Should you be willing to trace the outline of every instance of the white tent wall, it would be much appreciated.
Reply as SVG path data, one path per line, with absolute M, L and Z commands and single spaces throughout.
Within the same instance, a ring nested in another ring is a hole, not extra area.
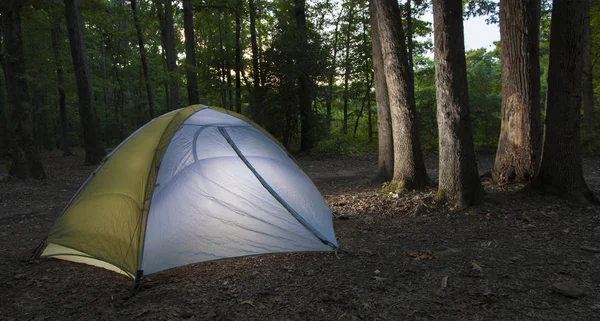
M 335 237 L 331 220 L 331 212 L 318 191 L 309 179 L 275 142 L 241 119 L 210 109 L 203 109 L 190 116 L 174 135 L 162 159 L 151 200 L 144 240 L 141 267 L 145 275 L 188 264 L 231 257 L 278 252 L 313 251 L 325 251 L 333 249 L 321 241 L 316 234 L 335 245 Z M 312 232 L 290 213 L 289 208 L 311 227 Z M 270 190 L 264 187 L 261 179 L 268 184 Z M 232 144 L 238 149 L 242 156 L 238 155 Z M 231 141 L 226 140 L 224 133 Z

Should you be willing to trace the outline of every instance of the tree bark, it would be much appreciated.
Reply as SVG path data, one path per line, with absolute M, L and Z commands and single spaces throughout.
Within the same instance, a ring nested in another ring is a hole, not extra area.
M 350 42 L 351 32 L 353 21 L 353 11 L 354 9 L 351 3 L 348 15 L 348 20 L 346 36 L 345 47 L 345 58 L 344 63 L 345 67 L 344 78 L 344 93 L 343 100 L 344 98 L 343 109 L 343 123 L 342 130 L 344 134 L 347 134 L 348 112 L 348 105 L 349 95 L 348 91 L 350 74 Z
M 103 83 L 103 93 L 104 113 L 105 129 L 104 134 L 104 138 L 107 144 L 110 144 L 112 141 L 110 133 L 111 133 L 109 126 L 108 127 L 109 121 L 109 112 L 108 89 L 108 83 L 106 65 L 106 46 L 103 41 L 101 48 L 102 63 Z
M 420 142 L 413 84 L 410 74 L 405 44 L 402 40 L 404 37 L 398 4 L 395 0 L 373 0 L 372 4 L 377 12 L 377 25 L 383 61 L 384 72 L 388 91 L 391 114 L 393 143 L 394 149 L 394 174 L 390 188 L 397 191 L 420 188 L 427 186 L 429 181 L 425 168 Z
M 528 188 L 532 190 L 539 190 L 545 193 L 576 200 L 586 198 L 591 201 L 600 203 L 599 199 L 589 189 L 584 179 L 583 175 L 580 133 L 580 118 L 583 68 L 583 40 L 585 17 L 586 13 L 589 8 L 589 0 L 566 0 L 553 2 L 548 74 L 547 83 L 546 110 L 546 123 L 541 163 L 538 171 Z
M 517 181 L 527 181 L 532 179 L 539 163 L 541 148 L 540 109 L 539 31 L 540 15 L 540 2 L 535 0 L 503 0 L 500 4 L 500 20 L 502 60 L 502 119 L 500 136 L 494 165 L 492 171 L 492 176 L 495 181 L 502 183 Z
M 83 30 L 83 24 L 79 8 L 79 0 L 64 0 L 69 40 L 75 75 L 79 100 L 79 114 L 83 134 L 86 153 L 85 160 L 85 164 L 96 164 L 103 160 L 105 152 L 95 111 L 92 86 L 90 76 L 87 54 L 84 41 Z
M 183 0 L 184 26 L 186 58 L 186 65 L 188 100 L 189 105 L 194 105 L 199 103 L 198 82 L 196 68 L 195 37 L 194 35 L 193 10 L 192 0 Z
M 412 15 L 411 0 L 406 0 L 404 7 L 406 15 L 407 33 L 406 39 L 407 43 L 408 56 L 409 64 L 409 68 L 411 73 L 411 77 L 413 77 L 414 68 L 413 57 L 413 36 Z M 414 78 L 413 81 L 414 84 Z
M 333 48 L 332 60 L 328 78 L 328 86 L 326 98 L 326 121 L 328 132 L 331 126 L 332 116 L 333 87 L 336 73 L 336 65 L 338 46 L 338 34 L 339 24 L 341 17 L 341 11 L 340 14 L 336 20 L 334 35 Z
M 588 9 L 585 14 L 584 29 L 583 69 L 583 109 L 585 124 L 585 130 L 587 139 L 586 143 L 593 145 L 598 144 L 595 129 L 594 100 L 594 96 L 592 56 L 592 43 L 590 17 L 590 10 Z
M 173 12 L 172 0 L 165 0 L 164 4 L 157 4 L 157 10 L 162 27 L 161 28 L 163 47 L 165 53 L 167 70 L 169 77 L 169 89 L 168 106 L 169 110 L 174 110 L 180 107 L 180 102 L 179 83 L 177 75 L 177 54 L 175 42 L 175 36 Z
M 434 29 L 434 58 L 436 67 L 437 107 L 437 116 L 439 136 L 439 183 L 436 199 L 450 203 L 455 206 L 461 208 L 480 203 L 483 198 L 483 189 L 480 182 L 474 150 L 471 122 L 469 112 L 468 99 L 467 80 L 461 0 L 433 0 Z
M 249 0 L 250 28 L 251 40 L 252 62 L 253 92 L 253 97 L 254 97 L 251 108 L 251 114 L 255 120 L 259 121 L 259 109 L 262 102 L 260 83 L 259 58 L 257 38 L 256 27 L 256 12 L 254 0 Z
M 300 107 L 301 129 L 301 151 L 309 151 L 315 145 L 313 113 L 311 103 L 311 85 L 309 76 L 307 72 L 310 68 L 310 62 L 306 59 L 306 55 L 300 50 L 296 59 L 299 68 L 298 83 L 298 99 Z M 299 48 L 306 48 L 308 44 L 307 37 L 307 33 L 305 7 L 305 0 L 295 0 L 295 19 L 297 31 L 298 43 Z
M 150 119 L 154 119 L 155 109 L 154 93 L 153 91 L 148 68 L 147 57 L 141 25 L 137 8 L 137 0 L 131 0 L 131 5 L 138 42 L 140 56 L 145 84 L 146 92 L 149 105 L 149 111 Z
M 63 156 L 67 156 L 71 155 L 68 138 L 68 123 L 66 109 L 66 98 L 64 88 L 64 73 L 60 57 L 60 39 L 62 39 L 62 33 L 60 23 L 56 18 L 51 17 L 53 25 L 51 32 L 51 38 L 52 44 L 58 84 L 59 105 L 60 133 L 60 147 L 63 152 Z
M 394 170 L 393 166 L 394 162 L 394 154 L 391 119 L 387 85 L 384 73 L 383 60 L 379 37 L 377 12 L 374 7 L 372 1 L 369 9 L 370 13 L 371 34 L 372 42 L 372 50 L 374 74 L 375 95 L 377 108 L 378 125 L 378 170 L 377 179 L 380 181 L 390 181 L 393 177 Z
M 5 67 L 4 52 L 2 44 L 2 34 L 3 34 L 2 30 L 1 15 L 0 17 L 0 69 L 2 69 L 2 77 L 0 77 L 0 157 L 3 157 L 5 155 L 9 155 L 10 146 L 10 142 L 9 137 L 11 130 L 9 127 L 9 109 L 6 92 L 5 91 L 7 81 L 8 83 L 8 78 L 5 71 Z
M 0 5 L 0 14 L 3 44 L 5 48 L 4 68 L 7 84 L 6 84 L 11 124 L 11 166 L 9 170 L 9 175 L 22 179 L 30 178 L 39 179 L 45 178 L 45 172 L 39 156 L 39 152 L 33 140 L 32 119 L 28 80 L 26 74 L 21 25 L 20 8 L 21 2 L 13 0 Z
M 235 51 L 236 49 L 235 58 L 235 63 L 236 85 L 236 97 L 235 108 L 237 113 L 241 113 L 241 77 L 242 62 L 241 55 L 241 14 L 242 4 L 241 0 L 237 0 L 236 10 L 235 12 L 236 30 Z

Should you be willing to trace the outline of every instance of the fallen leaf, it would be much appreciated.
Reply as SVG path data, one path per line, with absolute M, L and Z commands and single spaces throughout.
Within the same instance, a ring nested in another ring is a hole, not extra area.
M 478 270 L 476 271 L 482 272 L 483 270 L 481 266 L 475 261 L 472 261 L 471 264 L 473 269 Z
M 447 287 L 448 280 L 448 276 L 444 276 L 442 279 L 441 286 L 442 290 L 443 289 Z
M 384 277 L 374 276 L 373 277 L 377 282 L 381 282 L 385 281 L 385 278 Z
M 243 301 L 239 304 L 244 305 L 249 305 L 253 307 L 255 307 L 253 300 L 247 300 Z

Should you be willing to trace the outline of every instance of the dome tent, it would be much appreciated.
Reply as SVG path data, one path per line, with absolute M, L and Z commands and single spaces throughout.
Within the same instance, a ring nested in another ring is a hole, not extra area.
M 111 152 L 80 188 L 56 222 L 45 241 L 46 246 L 41 255 L 103 267 L 139 280 L 143 276 L 189 264 L 234 257 L 269 253 L 307 251 L 329 251 L 337 248 L 330 209 L 315 186 L 290 157 L 282 146 L 264 130 L 242 116 L 223 109 L 195 105 L 168 113 L 152 120 L 132 134 Z

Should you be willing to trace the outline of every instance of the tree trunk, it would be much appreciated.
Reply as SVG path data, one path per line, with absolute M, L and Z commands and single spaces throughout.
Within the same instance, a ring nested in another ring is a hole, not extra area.
M 250 21 L 250 25 L 252 58 L 252 75 L 254 83 L 253 90 L 253 94 L 254 100 L 252 104 L 251 110 L 251 114 L 254 119 L 260 122 L 259 115 L 260 114 L 259 109 L 262 103 L 262 98 L 260 84 L 259 58 L 256 27 L 256 12 L 254 0 L 249 0 Z
M 394 170 L 393 166 L 394 162 L 394 154 L 391 119 L 389 100 L 386 81 L 384 73 L 383 60 L 379 37 L 377 12 L 374 7 L 371 1 L 370 10 L 370 20 L 371 28 L 372 50 L 374 74 L 375 94 L 377 109 L 378 125 L 378 172 L 377 179 L 380 181 L 390 181 L 393 177 Z
M 79 0 L 64 0 L 69 40 L 75 75 L 79 100 L 79 115 L 83 134 L 86 153 L 85 160 L 85 164 L 96 164 L 103 160 L 105 152 L 95 111 L 92 86 L 90 76 L 87 54 L 84 41 L 83 30 L 83 24 L 79 8 Z
M 109 145 L 112 141 L 110 133 L 110 129 L 108 125 L 109 123 L 109 111 L 108 88 L 108 83 L 106 65 L 106 53 L 105 47 L 107 46 L 103 42 L 101 48 L 102 62 L 103 84 L 103 91 L 104 113 L 104 120 L 105 124 L 104 137 L 106 143 Z
M 221 96 L 222 100 L 221 107 L 227 109 L 227 94 L 226 81 L 225 60 L 224 37 L 222 29 L 222 23 L 221 19 L 222 17 L 220 14 L 219 19 L 218 27 L 219 33 L 219 39 L 220 61 L 221 82 L 220 85 Z
M 50 17 L 53 22 L 53 26 L 51 32 L 51 38 L 56 69 L 58 86 L 59 104 L 59 115 L 61 132 L 60 139 L 60 147 L 63 152 L 63 156 L 69 156 L 71 153 L 68 138 L 68 123 L 66 109 L 66 98 L 64 88 L 64 73 L 60 57 L 60 39 L 62 39 L 62 34 L 60 22 L 54 18 Z
M 306 59 L 306 55 L 302 52 L 298 52 L 296 60 L 299 67 L 298 84 L 298 99 L 300 107 L 301 129 L 301 151 L 309 151 L 315 145 L 313 112 L 311 106 L 311 84 L 307 71 L 310 70 L 310 62 Z M 295 0 L 295 19 L 297 31 L 298 42 L 298 48 L 304 49 L 308 47 L 305 8 L 305 0 Z
M 500 136 L 494 165 L 492 171 L 492 176 L 495 181 L 502 183 L 514 181 L 527 181 L 532 179 L 539 163 L 541 148 L 540 111 L 539 29 L 540 13 L 540 2 L 533 0 L 503 0 L 500 5 L 500 20 L 502 59 L 502 119 Z
M 141 61 L 147 97 L 149 105 L 149 109 L 150 119 L 154 119 L 155 109 L 154 94 L 150 78 L 148 67 L 146 50 L 144 44 L 144 40 L 141 25 L 137 8 L 137 0 L 131 0 L 131 4 L 132 12 L 134 18 L 134 22 L 136 30 Z
M 583 61 L 583 109 L 585 124 L 585 130 L 587 139 L 586 143 L 591 143 L 591 145 L 596 145 L 598 143 L 595 131 L 594 98 L 592 55 L 592 44 L 590 18 L 590 10 L 587 10 L 585 15 L 584 28 L 584 38 Z
M 350 74 L 350 62 L 349 58 L 350 48 L 350 41 L 351 31 L 353 20 L 353 6 L 350 6 L 348 16 L 348 21 L 346 37 L 345 46 L 345 58 L 344 62 L 345 66 L 344 79 L 344 96 L 343 113 L 343 123 L 342 130 L 344 134 L 347 134 L 348 110 L 348 105 L 349 95 L 348 91 Z
M 406 37 L 408 54 L 409 68 L 411 73 L 411 77 L 413 77 L 414 68 L 413 57 L 413 34 L 412 19 L 412 15 L 411 0 L 406 0 L 404 7 L 406 13 L 407 35 Z M 413 81 L 414 84 L 414 78 Z
M 8 102 L 10 108 L 11 134 L 11 155 L 12 161 L 9 171 L 9 175 L 22 179 L 28 178 L 41 179 L 45 178 L 45 172 L 39 156 L 39 152 L 33 140 L 32 119 L 29 91 L 29 85 L 25 68 L 25 61 L 22 38 L 20 10 L 20 2 L 14 0 L 0 5 L 0 13 L 2 36 L 5 52 L 4 70 L 7 82 L 6 86 L 7 90 Z
M 169 89 L 168 106 L 169 110 L 174 110 L 180 107 L 180 103 L 179 84 L 177 74 L 177 54 L 175 42 L 175 36 L 173 12 L 172 0 L 166 0 L 163 7 L 162 3 L 157 5 L 157 10 L 162 27 L 161 28 L 161 36 L 163 48 L 165 52 L 167 70 L 169 77 Z
M 467 80 L 461 0 L 433 0 L 434 28 L 434 58 L 436 67 L 437 107 L 437 116 L 439 136 L 439 183 L 436 199 L 446 201 L 459 208 L 464 208 L 482 201 L 484 192 L 479 177 L 473 143 L 472 129 L 469 112 L 468 99 Z
M 236 106 L 235 108 L 237 113 L 241 113 L 241 71 L 242 67 L 241 46 L 241 0 L 238 0 L 235 13 L 236 29 L 236 40 L 235 44 L 236 48 L 235 59 L 236 86 Z
M 183 0 L 184 26 L 185 39 L 186 61 L 187 69 L 186 67 L 187 79 L 188 103 L 194 105 L 199 103 L 198 82 L 196 68 L 196 62 L 195 43 L 193 19 L 193 11 L 192 0 Z
M 5 86 L 4 80 L 5 80 L 4 74 L 0 78 L 0 157 L 3 157 L 9 148 L 9 144 L 8 111 L 6 99 Z M 0 67 L 2 69 L 2 73 L 4 73 L 3 63 Z M 1 28 L 0 33 L 1 35 Z
M 546 108 L 546 122 L 541 163 L 538 171 L 528 188 L 571 199 L 579 200 L 584 197 L 591 201 L 600 203 L 599 199 L 589 189 L 584 179 L 583 174 L 580 135 L 580 117 L 583 67 L 583 38 L 586 12 L 589 8 L 589 0 L 566 0 L 554 2 L 552 10 L 551 31 L 547 85 Z
M 332 116 L 333 87 L 336 73 L 336 65 L 338 45 L 338 30 L 342 12 L 340 10 L 340 14 L 336 20 L 334 35 L 333 48 L 332 60 L 328 78 L 328 86 L 326 98 L 326 121 L 328 132 L 331 126 Z
M 383 61 L 384 72 L 388 91 L 391 114 L 392 130 L 394 153 L 394 174 L 390 188 L 397 191 L 420 188 L 427 186 L 429 181 L 425 168 L 420 142 L 418 127 L 418 122 L 414 97 L 414 91 L 408 63 L 407 54 L 404 41 L 401 41 L 404 37 L 398 4 L 395 0 L 374 0 L 372 4 L 377 12 L 377 25 Z

